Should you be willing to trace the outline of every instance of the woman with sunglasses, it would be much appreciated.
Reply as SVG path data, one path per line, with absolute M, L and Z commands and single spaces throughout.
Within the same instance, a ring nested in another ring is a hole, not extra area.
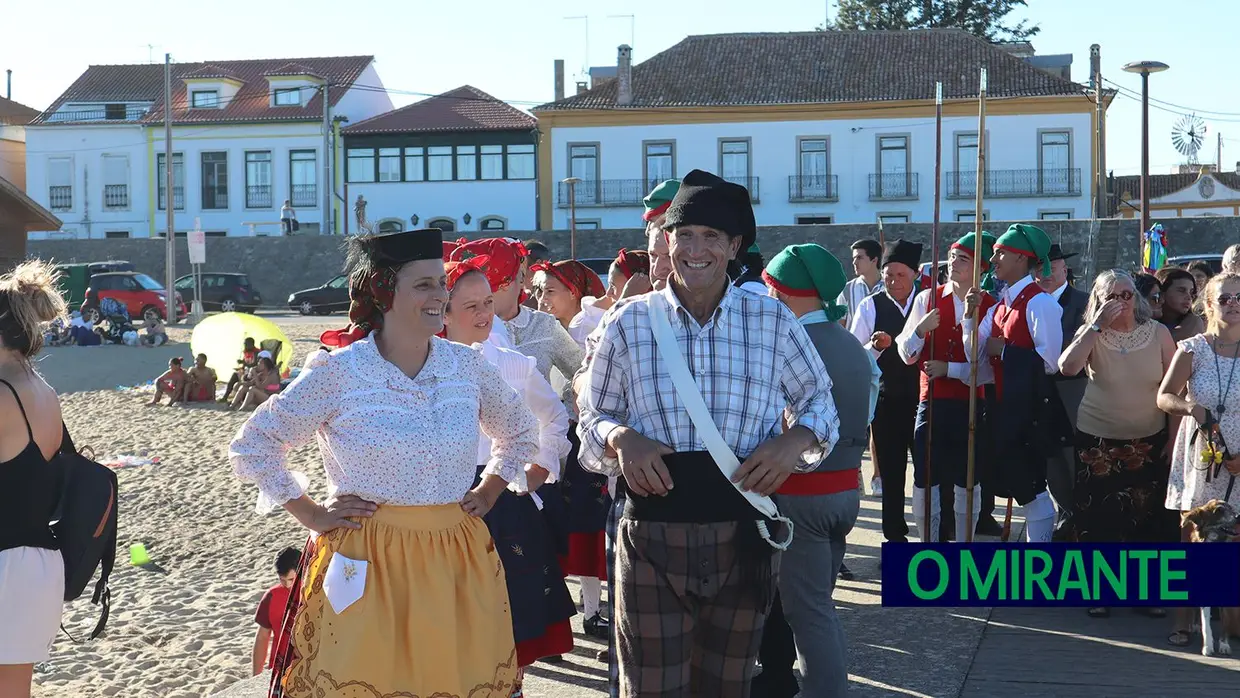
M 1155 275 L 1160 283 L 1163 304 L 1161 321 L 1171 332 L 1173 338 L 1178 342 L 1197 335 L 1205 330 L 1204 320 L 1193 310 L 1199 288 L 1193 274 L 1181 268 L 1169 266 L 1158 270 Z
M 1133 276 L 1135 291 L 1145 299 L 1150 308 L 1152 320 L 1161 320 L 1163 312 L 1163 299 L 1161 285 L 1158 279 L 1152 275 L 1144 273 L 1139 273 Z
M 1073 375 L 1085 369 L 1088 384 L 1079 408 L 1075 446 L 1076 464 L 1073 504 L 1064 528 L 1070 540 L 1085 542 L 1167 542 L 1176 540 L 1177 524 L 1160 503 L 1167 486 L 1169 451 L 1168 417 L 1157 405 L 1157 393 L 1177 349 L 1168 329 L 1151 317 L 1151 309 L 1132 276 L 1119 269 L 1101 273 L 1093 286 L 1085 313 L 1086 321 L 1060 359 L 1062 374 Z M 1110 616 L 1109 608 L 1088 608 L 1089 615 L 1098 618 Z M 1142 609 L 1153 617 L 1165 617 L 1162 609 Z
M 1166 508 L 1178 514 L 1216 499 L 1240 504 L 1240 487 L 1233 486 L 1240 471 L 1240 459 L 1231 455 L 1240 452 L 1240 385 L 1236 379 L 1240 373 L 1240 275 L 1224 273 L 1212 278 L 1202 291 L 1207 326 L 1205 332 L 1179 343 L 1170 368 L 1159 390 L 1157 405 L 1174 419 L 1181 420 L 1175 439 L 1170 477 L 1165 503 Z M 1182 647 L 1189 643 L 1193 609 L 1183 609 L 1169 638 L 1171 644 Z M 1188 541 L 1188 531 L 1181 530 L 1181 539 Z

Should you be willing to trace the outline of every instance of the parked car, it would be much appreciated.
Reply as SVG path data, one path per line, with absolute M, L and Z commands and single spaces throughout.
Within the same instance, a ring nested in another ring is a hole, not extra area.
M 93 275 L 110 272 L 127 271 L 135 271 L 133 264 L 126 260 L 83 263 L 69 263 L 56 265 L 56 270 L 59 274 L 58 287 L 67 304 L 74 308 L 79 307 L 84 302 L 87 288 Z
M 1215 275 L 1222 272 L 1222 254 L 1196 254 L 1194 255 L 1181 255 L 1167 258 L 1167 264 L 1187 268 L 1187 266 L 1195 262 L 1202 261 L 1208 264 Z
M 246 274 L 234 273 L 204 272 L 201 276 L 203 310 L 210 311 L 253 313 L 262 303 L 261 293 L 252 286 Z M 174 287 L 180 296 L 184 298 L 187 305 L 191 306 L 196 297 L 195 281 L 193 275 L 188 275 L 175 280 Z
M 324 315 L 348 310 L 350 304 L 348 276 L 340 275 L 319 287 L 301 290 L 290 294 L 288 301 L 288 306 L 304 315 Z
M 85 300 L 81 308 L 82 316 L 89 321 L 98 323 L 102 318 L 99 308 L 100 301 L 105 298 L 113 298 L 124 304 L 131 318 L 145 320 L 150 317 L 164 319 L 166 304 L 166 292 L 164 287 L 149 275 L 128 271 L 126 272 L 109 272 L 92 275 L 85 296 Z M 186 318 L 187 311 L 179 292 L 175 297 L 177 312 L 176 322 Z

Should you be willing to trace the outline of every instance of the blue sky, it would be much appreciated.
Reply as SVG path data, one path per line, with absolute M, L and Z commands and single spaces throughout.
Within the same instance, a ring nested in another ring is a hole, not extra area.
M 90 64 L 160 62 L 167 51 L 178 61 L 373 54 L 385 86 L 398 91 L 435 94 L 467 83 L 524 108 L 553 98 L 553 59 L 566 59 L 568 88 L 585 65 L 614 65 L 617 45 L 632 42 L 635 62 L 643 61 L 690 34 L 809 30 L 823 21 L 829 0 L 687 0 L 680 2 L 641 0 L 485 0 L 433 3 L 417 0 L 301 0 L 295 13 L 284 9 L 290 5 L 236 0 L 156 5 L 132 0 L 62 0 L 58 2 L 14 2 L 4 10 L 0 68 L 14 70 L 13 99 L 43 109 Z M 1100 43 L 1104 77 L 1131 91 L 1140 91 L 1140 77 L 1120 70 L 1126 62 L 1159 59 L 1172 67 L 1151 79 L 1151 97 L 1177 106 L 1154 103 L 1151 108 L 1151 172 L 1168 172 L 1185 159 L 1172 148 L 1171 131 L 1180 114 L 1194 109 L 1207 123 L 1206 145 L 1198 159 L 1214 163 L 1218 132 L 1223 134 L 1223 167 L 1230 170 L 1240 158 L 1240 92 L 1220 81 L 1229 71 L 1240 4 L 1227 0 L 1029 0 L 1028 17 L 1043 29 L 1032 41 L 1039 54 L 1073 53 L 1073 79 L 1088 81 L 1089 45 Z M 1140 104 L 1121 95 L 1108 111 L 1108 168 L 1119 174 L 1137 174 L 1140 166 Z M 419 97 L 397 94 L 392 97 L 398 107 Z

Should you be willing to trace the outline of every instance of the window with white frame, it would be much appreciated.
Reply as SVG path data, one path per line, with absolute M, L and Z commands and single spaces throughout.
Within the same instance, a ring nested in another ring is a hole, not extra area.
M 425 147 L 406 147 L 404 150 L 404 181 L 411 182 L 415 182 L 424 181 L 426 177 L 425 168 L 426 168 Z
M 504 178 L 504 147 L 500 145 L 481 145 L 480 150 L 479 162 L 480 166 L 480 178 L 484 180 L 500 180 Z
M 432 181 L 451 181 L 453 177 L 453 146 L 433 146 L 427 148 L 428 156 L 428 173 L 427 180 Z
M 71 158 L 49 158 L 48 163 L 49 209 L 56 211 L 64 211 L 71 210 L 73 206 L 73 162 Z
M 1050 130 L 1039 132 L 1039 193 L 1052 195 L 1067 194 L 1071 192 L 1071 133 L 1066 130 Z
M 105 209 L 127 209 L 130 203 L 128 186 L 129 174 L 128 155 L 102 155 L 103 171 L 103 199 Z
M 904 135 L 878 136 L 879 179 L 877 191 L 882 198 L 900 198 L 912 196 L 911 175 L 909 171 L 909 137 Z
M 954 174 L 950 194 L 963 195 L 971 195 L 976 193 L 976 187 L 979 139 L 976 133 L 956 133 L 955 138 L 955 149 Z
M 401 181 L 401 165 L 402 153 L 400 148 L 378 148 L 378 182 L 394 182 Z
M 675 176 L 675 146 L 674 142 L 649 142 L 644 144 L 644 167 L 646 187 L 648 191 L 658 184 Z
M 747 186 L 752 171 L 751 164 L 750 139 L 729 139 L 720 141 L 720 167 L 721 177 L 730 182 L 737 183 Z
M 272 153 L 268 151 L 246 151 L 245 156 L 246 196 L 246 208 L 259 209 L 271 208 L 274 202 Z
M 882 214 L 878 217 L 881 222 L 885 224 L 908 223 L 909 221 L 909 214 Z
M 376 169 L 375 150 L 371 148 L 356 149 L 352 148 L 347 151 L 347 166 L 348 182 L 353 183 L 369 183 L 376 181 Z
M 173 153 L 172 163 L 173 171 L 173 194 L 174 210 L 185 210 L 185 199 L 184 195 L 185 179 L 184 158 L 182 153 Z M 166 210 L 167 204 L 167 179 L 164 153 L 157 153 L 158 201 L 158 210 Z
M 315 206 L 318 200 L 317 193 L 317 152 L 313 150 L 295 150 L 290 152 L 290 203 L 295 208 L 301 206 Z
M 1039 212 L 1039 220 L 1070 220 L 1073 215 L 1073 211 L 1067 210 L 1058 210 L 1056 211 L 1043 211 Z
M 531 180 L 535 178 L 535 146 L 531 144 L 507 145 L 507 179 L 526 179 Z
M 274 90 L 274 102 L 275 106 L 298 106 L 301 104 L 300 93 L 300 88 L 278 88 Z
M 456 161 L 457 168 L 456 175 L 456 180 L 467 181 L 477 180 L 477 146 L 457 146 L 456 149 L 457 156 Z
M 227 209 L 229 205 L 228 178 L 228 152 L 201 152 L 201 187 L 202 203 L 201 208 L 205 210 L 220 210 Z
M 191 93 L 191 108 L 219 108 L 219 95 L 217 90 L 193 90 Z

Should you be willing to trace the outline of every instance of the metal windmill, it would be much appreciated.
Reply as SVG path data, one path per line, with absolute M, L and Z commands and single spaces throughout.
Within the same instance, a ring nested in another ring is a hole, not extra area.
M 1189 166 L 1198 164 L 1197 154 L 1203 144 L 1207 128 L 1204 120 L 1194 114 L 1185 114 L 1181 118 L 1172 129 L 1172 142 L 1177 151 L 1187 157 Z

